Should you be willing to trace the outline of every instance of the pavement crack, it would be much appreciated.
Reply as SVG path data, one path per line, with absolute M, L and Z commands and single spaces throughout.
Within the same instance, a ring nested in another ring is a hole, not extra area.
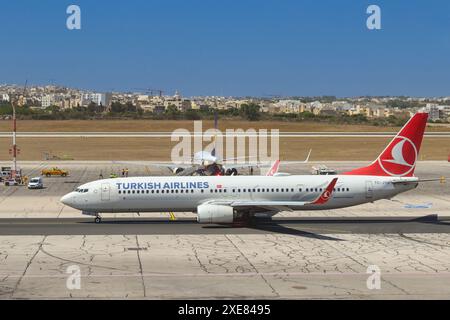
M 226 239 L 230 242 L 239 253 L 247 262 L 253 269 L 262 279 L 267 285 L 271 290 L 273 294 L 277 297 L 281 296 L 280 295 L 276 290 L 269 282 L 263 274 L 261 274 L 258 270 L 253 264 L 247 257 L 236 245 L 230 238 L 228 235 L 224 235 Z
M 402 233 L 400 233 L 399 236 L 405 239 L 416 242 L 421 243 L 426 245 L 437 246 L 443 248 L 450 248 L 450 246 L 446 245 L 439 244 L 427 241 L 415 239 L 415 238 L 408 236 Z
M 48 252 L 43 248 L 41 248 L 41 252 L 45 254 L 50 257 L 69 263 L 72 263 L 77 265 L 81 265 L 89 267 L 94 267 L 106 269 L 110 270 L 123 271 L 125 271 L 123 269 L 105 266 L 98 265 L 85 263 L 73 260 L 62 258 L 54 255 Z
M 24 270 L 19 279 L 16 283 L 13 289 L 11 295 L 11 297 L 12 299 L 19 286 L 26 274 L 33 261 L 40 251 L 41 251 L 45 241 L 47 238 L 47 236 L 43 236 L 42 240 L 40 242 L 36 251 L 28 262 Z
M 146 293 L 146 289 L 144 276 L 142 263 L 140 255 L 140 250 L 136 250 L 138 260 L 139 264 L 141 279 L 143 288 L 144 298 L 147 296 Z M 140 248 L 138 236 L 136 234 L 136 245 L 138 249 Z

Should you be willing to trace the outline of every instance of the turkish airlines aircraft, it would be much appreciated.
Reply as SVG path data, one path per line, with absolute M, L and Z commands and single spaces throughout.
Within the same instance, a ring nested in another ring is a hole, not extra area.
M 84 185 L 60 199 L 64 204 L 80 210 L 86 215 L 96 216 L 96 222 L 101 222 L 100 213 L 137 212 L 159 212 L 163 211 L 180 212 L 192 211 L 197 213 L 198 222 L 208 224 L 231 224 L 245 222 L 257 215 L 262 214 L 272 216 L 282 211 L 307 210 L 325 210 L 349 207 L 384 199 L 389 199 L 399 194 L 416 188 L 421 181 L 413 176 L 428 117 L 427 113 L 418 113 L 411 119 L 374 162 L 368 166 L 335 176 L 306 175 L 252 176 L 160 177 L 136 177 L 96 181 Z

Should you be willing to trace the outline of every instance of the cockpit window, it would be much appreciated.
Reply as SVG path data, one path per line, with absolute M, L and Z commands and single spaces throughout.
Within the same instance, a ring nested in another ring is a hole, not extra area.
M 89 189 L 85 189 L 77 188 L 75 191 L 75 192 L 80 193 L 88 193 L 89 191 Z

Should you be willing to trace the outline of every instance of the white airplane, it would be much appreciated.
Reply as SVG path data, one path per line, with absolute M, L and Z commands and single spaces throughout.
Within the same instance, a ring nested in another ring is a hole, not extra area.
M 218 175 L 236 176 L 239 174 L 239 170 L 244 169 L 266 168 L 270 166 L 270 163 L 254 162 L 250 162 L 251 159 L 256 157 L 221 158 L 218 154 L 216 145 L 216 137 L 214 137 L 214 146 L 212 151 L 203 150 L 195 153 L 189 161 L 178 163 L 174 163 L 164 162 L 160 163 L 148 162 L 126 162 L 112 161 L 116 164 L 131 165 L 138 165 L 151 167 L 155 167 L 161 169 L 167 169 L 175 175 L 178 176 L 186 176 L 199 175 L 203 176 Z M 218 116 L 215 112 L 214 119 L 214 126 L 215 130 L 218 130 Z M 305 161 L 292 162 L 295 163 L 308 163 L 312 151 L 311 149 Z M 240 163 L 236 161 L 245 161 Z
M 101 222 L 101 213 L 143 212 L 159 212 L 163 211 L 178 212 L 192 211 L 197 213 L 197 222 L 207 224 L 239 224 L 247 222 L 254 217 L 259 215 L 272 216 L 282 211 L 311 210 L 325 210 L 349 207 L 384 199 L 390 199 L 399 194 L 416 188 L 420 182 L 433 180 L 419 180 L 414 173 L 428 117 L 427 113 L 416 113 L 374 162 L 368 166 L 334 176 L 309 175 L 239 176 L 137 177 L 96 181 L 83 185 L 61 199 L 61 203 L 79 210 L 86 215 L 94 216 L 96 222 Z
M 168 169 L 176 176 L 183 176 L 200 175 L 205 176 L 216 175 L 237 176 L 240 169 L 262 168 L 266 168 L 270 166 L 270 163 L 254 162 L 236 163 L 237 160 L 249 160 L 252 158 L 250 157 L 222 159 L 216 155 L 215 148 L 212 152 L 206 151 L 201 151 L 194 154 L 191 162 L 175 164 L 169 163 L 132 162 L 123 162 L 113 161 L 114 164 L 132 165 L 147 166 Z M 307 156 L 306 160 L 290 162 L 290 164 L 308 164 L 312 151 L 311 149 Z M 274 174 L 278 172 L 279 162 L 276 171 Z

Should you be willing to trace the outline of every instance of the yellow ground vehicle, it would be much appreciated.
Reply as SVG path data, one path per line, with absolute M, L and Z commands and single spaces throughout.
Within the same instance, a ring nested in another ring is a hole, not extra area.
M 56 167 L 51 169 L 43 169 L 41 175 L 48 177 L 54 176 L 67 177 L 69 174 L 70 173 L 66 170 L 64 170 Z

